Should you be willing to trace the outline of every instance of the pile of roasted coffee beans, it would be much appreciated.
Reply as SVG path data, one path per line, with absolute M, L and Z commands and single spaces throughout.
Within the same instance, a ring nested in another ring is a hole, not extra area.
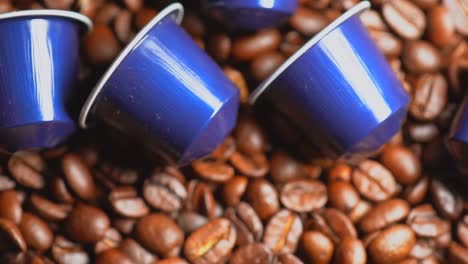
M 412 96 L 408 117 L 400 133 L 370 159 L 350 164 L 319 157 L 307 161 L 297 153 L 282 148 L 258 122 L 246 102 L 250 92 L 303 44 L 346 10 L 356 4 L 358 0 L 302 0 L 296 15 L 283 25 L 257 32 L 231 32 L 202 14 L 198 1 L 188 0 L 183 3 L 187 9 L 183 25 L 201 47 L 207 51 L 223 68 L 226 74 L 240 89 L 243 106 L 236 129 L 211 156 L 180 169 L 160 164 L 133 142 L 104 127 L 80 132 L 65 145 L 38 153 L 26 152 L 2 153 L 0 172 L 0 263 L 66 263 L 161 264 L 258 263 L 262 264 L 391 263 L 409 264 L 450 263 L 468 263 L 468 200 L 464 200 L 462 186 L 445 148 L 445 138 L 457 105 L 463 97 L 468 66 L 467 29 L 456 12 L 467 12 L 467 0 L 374 0 L 372 10 L 363 13 L 362 19 L 393 68 Z M 115 0 L 0 0 L 0 13 L 20 9 L 53 8 L 76 10 L 94 19 L 95 27 L 84 41 L 78 94 L 74 96 L 78 110 L 95 83 L 122 48 L 154 15 L 172 1 Z

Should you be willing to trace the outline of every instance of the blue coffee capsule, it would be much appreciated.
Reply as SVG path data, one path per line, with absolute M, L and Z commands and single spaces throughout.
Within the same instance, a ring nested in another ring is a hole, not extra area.
M 452 123 L 447 142 L 447 146 L 454 159 L 459 163 L 460 167 L 464 174 L 468 174 L 468 165 L 466 165 L 468 160 L 468 96 L 465 96 L 464 100 L 460 106 L 456 115 Z
M 233 28 L 256 30 L 272 26 L 287 20 L 287 18 L 293 15 L 297 9 L 298 5 L 298 0 L 205 0 L 204 7 L 214 18 Z
M 359 14 L 370 7 L 369 2 L 365 1 L 350 9 L 310 40 L 283 64 L 252 93 L 250 102 L 270 113 L 275 113 L 275 122 L 294 129 L 295 137 L 301 139 L 297 144 L 310 143 L 320 154 L 332 157 L 349 156 L 366 156 L 376 151 L 392 137 L 400 128 L 405 117 L 410 98 L 383 55 L 378 49 L 364 25 L 360 21 Z
M 146 26 L 122 52 L 113 63 L 93 90 L 82 110 L 80 118 L 80 126 L 86 128 L 90 118 L 100 121 L 136 139 L 168 161 L 182 165 L 206 155 L 213 151 L 231 131 L 235 125 L 239 104 L 239 91 L 212 59 L 205 53 L 179 25 L 183 16 L 183 6 L 176 2 L 164 9 Z
M 75 131 L 76 127 L 66 110 L 67 97 L 76 83 L 79 60 L 79 46 L 81 33 L 92 28 L 92 23 L 87 17 L 73 12 L 57 10 L 35 10 L 11 12 L 0 15 L 0 84 L 0 145 L 10 151 L 53 147 L 60 143 Z

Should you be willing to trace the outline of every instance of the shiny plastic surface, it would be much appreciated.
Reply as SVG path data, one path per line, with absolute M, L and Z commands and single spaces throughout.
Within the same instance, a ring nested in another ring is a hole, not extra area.
M 21 149 L 30 149 L 52 147 L 60 143 L 72 133 L 76 127 L 74 122 L 67 113 L 66 106 L 67 96 L 76 83 L 76 76 L 78 64 L 79 38 L 87 24 L 77 19 L 58 15 L 39 15 L 33 12 L 27 16 L 18 11 L 5 15 L 0 20 L 0 145 L 10 151 L 15 151 Z M 46 13 L 55 11 L 42 11 Z M 77 16 L 74 12 L 71 16 Z
M 465 96 L 464 100 L 460 106 L 456 115 L 453 121 L 449 135 L 448 142 L 448 146 L 449 150 L 455 159 L 460 162 L 465 164 L 464 167 L 468 168 L 467 162 L 468 160 L 468 96 Z M 468 170 L 463 173 L 468 174 Z
M 222 71 L 175 21 L 183 10 L 179 4 L 174 4 L 162 11 L 173 10 L 167 16 L 154 18 L 157 22 L 142 36 L 138 36 L 134 47 L 130 46 L 128 54 L 118 63 L 108 79 L 103 85 L 90 107 L 90 115 L 135 138 L 170 162 L 184 164 L 208 154 L 216 148 L 235 125 L 239 103 L 239 91 L 225 76 Z M 86 118 L 81 120 L 81 125 L 86 125 Z M 85 107 L 82 118 L 87 115 Z
M 375 151 L 384 144 L 399 130 L 406 115 L 406 108 L 410 100 L 408 95 L 381 53 L 373 42 L 368 32 L 361 22 L 358 15 L 369 3 L 363 3 L 343 16 L 336 27 L 328 28 L 321 38 L 313 45 L 302 52 L 296 59 L 288 60 L 283 72 L 273 73 L 278 76 L 266 86 L 261 86 L 253 93 L 251 101 L 260 106 L 270 108 L 271 113 L 278 112 L 294 127 L 301 130 L 300 134 L 306 137 L 303 142 L 309 142 L 323 154 L 334 157 L 345 155 L 365 156 Z
M 298 6 L 298 0 L 205 0 L 205 8 L 211 15 L 229 26 L 236 28 L 248 29 L 255 30 L 272 26 L 286 20 L 286 19 L 294 14 Z

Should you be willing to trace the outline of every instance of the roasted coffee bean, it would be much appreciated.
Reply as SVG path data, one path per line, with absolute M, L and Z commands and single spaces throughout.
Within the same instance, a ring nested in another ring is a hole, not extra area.
M 103 238 L 102 240 L 97 242 L 94 246 L 94 253 L 97 254 L 101 254 L 102 252 L 117 248 L 122 240 L 122 236 L 120 234 L 117 230 L 113 228 L 109 228 L 105 233 Z
M 249 99 L 249 89 L 248 89 L 246 81 L 242 73 L 238 70 L 228 66 L 225 66 L 223 70 L 227 78 L 236 85 L 240 92 L 240 102 L 243 104 L 247 103 Z M 229 158 L 228 156 L 226 159 Z
M 45 4 L 47 8 L 69 10 L 74 2 L 74 0 L 44 0 L 44 4 Z
M 29 252 L 22 252 L 18 253 L 12 252 L 0 255 L 0 262 L 2 263 L 15 264 L 23 263 L 42 264 L 51 264 L 52 262 L 51 260 L 32 251 L 27 251 Z
M 94 25 L 93 31 L 88 34 L 85 43 L 85 52 L 89 61 L 94 64 L 107 64 L 111 62 L 117 56 L 121 49 L 120 45 L 116 37 L 109 27 L 101 24 Z
M 437 0 L 413 0 L 414 4 L 415 4 L 421 8 L 426 10 L 438 4 L 439 1 Z
M 449 9 L 450 15 L 452 18 L 455 24 L 455 26 L 458 32 L 463 35 L 466 36 L 468 35 L 468 28 L 467 30 L 468 20 L 466 16 L 467 6 L 467 5 L 466 1 L 452 0 L 444 0 L 443 2 L 445 6 Z
M 435 138 L 439 133 L 439 130 L 437 126 L 433 123 L 410 123 L 407 127 L 407 132 L 413 141 L 415 141 L 419 143 L 424 143 L 429 142 Z
M 397 34 L 403 38 L 408 39 L 417 39 L 424 33 L 426 25 L 425 17 L 423 11 L 421 10 L 410 1 L 406 0 L 393 0 L 391 1 L 385 1 L 382 7 L 382 13 L 384 18 L 387 23 Z
M 305 264 L 299 258 L 294 255 L 289 253 L 284 253 L 286 254 L 281 254 L 275 257 L 273 261 L 273 264 Z
M 349 237 L 345 237 L 341 242 L 337 248 L 336 253 L 335 262 L 338 264 L 362 264 L 367 263 L 367 255 L 363 243 L 359 240 L 355 238 Z
M 330 263 L 333 257 L 334 249 L 334 245 L 332 241 L 328 237 L 322 233 L 318 231 L 307 231 L 302 234 L 301 241 L 302 249 L 308 258 L 311 263 L 322 264 L 326 264 Z
M 232 54 L 235 59 L 239 61 L 249 61 L 259 55 L 274 51 L 278 49 L 281 43 L 281 34 L 277 29 L 271 28 L 258 31 L 257 33 L 236 38 L 233 42 L 232 50 Z
M 202 179 L 215 182 L 216 183 L 223 183 L 231 179 L 234 175 L 234 169 L 227 164 L 221 161 L 198 160 L 192 163 L 192 166 L 194 170 Z
M 389 32 L 378 30 L 370 30 L 370 32 L 371 36 L 378 47 L 383 54 L 388 57 L 392 58 L 397 57 L 401 55 L 403 49 L 403 45 L 399 39 Z
M 119 246 L 119 250 L 124 254 L 132 261 L 135 263 L 148 264 L 149 264 L 153 263 L 157 261 L 157 257 L 150 253 L 134 240 L 130 238 L 127 238 L 121 242 Z
M 282 253 L 293 253 L 296 249 L 301 235 L 303 231 L 303 226 L 301 221 L 299 217 L 294 213 L 290 211 L 286 210 L 281 210 L 272 217 L 269 221 L 266 227 L 263 239 L 264 244 L 272 250 L 275 254 Z
M 430 257 L 433 253 L 434 255 L 434 246 L 431 240 L 423 239 L 418 239 L 416 243 L 413 247 L 410 253 L 410 257 L 412 257 L 418 259 L 424 259 Z
M 323 211 L 319 213 L 312 213 L 310 218 L 306 223 L 306 229 L 316 230 L 321 232 L 326 235 L 337 245 L 344 237 L 357 237 L 357 233 L 355 228 L 350 219 L 345 215 L 341 212 L 335 209 L 330 208 Z
M 344 181 L 337 180 L 331 181 L 328 185 L 328 194 L 329 198 L 330 206 L 339 210 L 345 213 L 349 212 L 360 202 L 360 198 L 358 193 L 354 187 L 349 183 Z
M 249 154 L 262 152 L 265 150 L 267 143 L 266 134 L 264 130 L 259 126 L 253 118 L 247 115 L 240 115 L 237 126 L 233 132 L 234 136 L 237 146 L 238 150 L 244 153 L 249 153 Z
M 360 200 L 348 214 L 349 219 L 354 223 L 358 222 L 359 221 L 372 209 L 372 205 L 368 202 L 364 200 Z
M 440 181 L 436 179 L 432 179 L 430 188 L 430 192 L 432 200 L 435 206 L 440 213 L 445 217 L 451 220 L 455 220 L 459 217 L 462 212 L 463 208 L 463 200 L 459 193 L 451 187 Z
M 133 264 L 133 262 L 127 256 L 117 249 L 111 249 L 106 251 L 105 251 L 97 256 L 95 262 L 93 263 L 100 264 L 113 264 L 117 263 L 122 264 Z
M 277 213 L 280 209 L 278 194 L 273 185 L 269 182 L 263 179 L 258 179 L 251 182 L 248 187 L 247 192 L 247 198 L 251 205 L 257 213 L 261 220 L 267 220 L 273 215 Z
M 21 232 L 17 226 L 11 220 L 0 218 L 0 241 L 3 241 L 0 244 L 0 252 L 11 251 L 21 251 L 25 252 L 27 249 L 27 244 Z
M 124 168 L 113 165 L 111 165 L 108 163 L 104 163 L 99 167 L 100 171 L 102 171 L 106 178 L 107 178 L 113 182 L 120 184 L 126 185 L 130 185 L 135 184 L 135 183 L 138 179 L 139 178 L 138 171 L 128 168 Z
M 34 153 L 32 153 L 18 152 L 11 156 L 8 162 L 8 168 L 11 174 L 15 181 L 24 186 L 28 188 L 37 189 L 42 189 L 45 184 L 43 175 L 40 172 L 40 168 L 32 162 L 35 157 L 31 157 Z M 40 159 L 40 157 L 37 158 Z
M 90 18 L 94 18 L 97 11 L 102 5 L 103 3 L 99 1 L 77 0 L 76 6 L 80 13 Z
M 8 190 L 4 191 L 0 191 L 0 218 L 7 219 L 12 221 L 16 224 L 20 223 L 23 211 L 22 209 L 21 202 L 19 198 L 18 193 L 14 190 Z
M 187 197 L 187 191 L 183 184 L 178 180 L 174 177 L 166 173 L 162 172 L 157 172 L 145 181 L 143 187 L 143 195 L 148 204 L 157 209 L 167 212 L 177 211 L 181 209 Z
M 416 242 L 416 238 L 414 233 L 408 226 L 404 225 L 394 225 L 380 232 L 370 243 L 368 247 L 368 251 L 374 263 L 395 263 L 402 260 L 406 258 L 411 251 Z
M 327 203 L 327 190 L 325 186 L 321 182 L 314 180 L 297 180 L 286 183 L 281 189 L 281 193 L 280 198 L 282 204 L 287 208 L 293 211 L 300 212 L 307 212 L 321 208 Z
M 330 169 L 328 173 L 328 181 L 331 182 L 336 181 L 334 180 L 341 181 L 339 180 L 348 182 L 351 181 L 352 169 L 348 164 L 336 162 Z
M 57 236 L 54 241 L 51 252 L 54 261 L 60 264 L 74 263 L 81 264 L 89 263 L 90 261 L 89 256 L 84 249 L 79 246 L 79 245 L 72 242 L 61 236 Z
M 186 206 L 188 210 L 193 210 L 207 216 L 211 218 L 215 217 L 216 209 L 216 203 L 215 198 L 213 192 L 209 186 L 205 183 L 193 180 L 188 184 L 188 197 Z
M 433 73 L 437 72 L 440 68 L 442 64 L 442 58 L 439 52 L 433 45 L 428 42 L 421 40 L 414 41 L 410 41 L 406 43 L 403 50 L 402 61 L 406 69 L 412 73 L 418 74 L 429 73 Z
M 360 18 L 361 22 L 370 30 L 383 31 L 387 31 L 387 29 L 388 29 L 379 12 L 369 9 L 360 14 Z
M 273 153 L 271 160 L 271 177 L 275 183 L 279 183 L 280 184 L 285 183 L 292 180 L 297 180 L 305 177 L 305 172 L 302 165 L 296 160 L 284 152 L 278 151 Z
M 389 169 L 397 181 L 401 184 L 405 185 L 409 185 L 413 184 L 417 182 L 421 176 L 421 164 L 417 156 L 409 149 L 403 146 L 399 145 L 390 145 L 385 148 L 382 154 L 381 161 L 384 166 Z
M 10 178 L 8 176 L 0 175 L 0 191 L 4 191 L 12 189 L 14 189 L 16 185 L 14 181 Z
M 160 256 L 167 257 L 173 257 L 178 255 L 184 240 L 184 234 L 183 232 L 172 219 L 163 214 L 158 214 L 154 213 L 146 216 L 140 219 L 136 225 L 135 230 L 135 234 L 139 242 L 145 247 Z
M 104 5 L 97 11 L 96 16 L 93 22 L 97 24 L 102 24 L 106 25 L 111 23 L 120 11 L 120 7 L 117 4 L 110 2 Z
M 329 22 L 325 16 L 321 13 L 312 9 L 305 7 L 299 7 L 296 12 L 295 15 L 290 18 L 289 23 L 295 30 L 306 36 L 311 37 L 321 31 Z
M 195 264 L 216 263 L 222 263 L 226 261 L 234 247 L 236 239 L 236 231 L 230 221 L 224 218 L 220 218 L 211 221 L 190 235 L 187 239 L 184 246 L 184 254 L 190 262 Z
M 8 0 L 3 0 L 5 1 L 0 1 L 0 13 L 5 13 L 9 12 L 14 11 L 14 7 L 10 1 Z
M 175 257 L 171 258 L 169 258 L 158 261 L 157 264 L 189 264 L 188 262 L 183 259 Z
M 258 56 L 253 59 L 250 66 L 250 71 L 252 75 L 256 81 L 260 82 L 268 78 L 287 58 L 281 53 L 277 52 L 272 52 L 264 54 Z
M 358 167 L 353 171 L 352 176 L 352 181 L 354 185 L 361 195 L 369 199 L 369 200 L 377 202 L 386 200 L 393 196 L 397 192 L 398 188 L 394 178 L 390 171 L 378 162 L 370 160 L 364 160 L 358 164 Z
M 113 211 L 121 216 L 129 218 L 139 218 L 144 216 L 149 213 L 149 209 L 142 198 L 138 197 L 137 191 L 131 186 L 122 186 L 112 190 L 109 195 L 109 201 Z
M 117 230 L 123 234 L 128 235 L 132 232 L 136 223 L 136 221 L 135 219 L 125 218 L 121 218 L 115 217 L 111 219 L 112 221 L 112 226 L 116 228 Z
M 457 230 L 456 230 L 458 238 L 461 241 L 464 246 L 468 248 L 468 215 L 466 214 L 462 217 L 461 217 L 457 225 Z
M 461 264 L 468 263 L 468 249 L 461 246 L 455 242 L 452 242 L 450 245 L 448 252 L 449 252 L 448 257 L 448 263 L 453 264 Z
M 223 62 L 228 59 L 231 53 L 232 43 L 231 39 L 230 38 L 227 34 L 222 33 L 218 33 L 218 34 L 213 35 L 208 39 L 207 46 L 207 51 L 215 60 L 219 62 Z
M 144 0 L 123 0 L 123 1 L 128 9 L 133 12 L 137 12 L 138 11 L 142 8 L 144 4 Z
M 246 245 L 254 242 L 259 241 L 262 236 L 263 232 L 263 225 L 260 219 L 256 213 L 250 205 L 244 202 L 240 202 L 236 207 L 227 209 L 224 215 L 227 219 L 229 219 L 234 226 L 236 230 L 236 244 L 240 246 Z
M 87 201 L 92 201 L 96 198 L 97 192 L 95 183 L 91 171 L 83 161 L 80 157 L 74 154 L 66 154 L 62 160 L 62 167 L 64 174 L 66 180 L 71 189 L 81 198 Z
M 413 208 L 409 214 L 407 219 L 407 223 L 413 230 L 418 236 L 425 237 L 433 238 L 441 236 L 445 233 L 450 232 L 450 223 L 439 218 L 437 214 L 431 205 L 427 204 L 424 204 L 417 207 Z
M 367 233 L 376 231 L 391 225 L 404 219 L 405 219 L 409 212 L 410 208 L 409 204 L 405 201 L 400 199 L 392 199 L 378 204 L 373 208 L 363 217 L 359 223 L 359 226 L 362 231 Z
M 128 43 L 131 39 L 133 37 L 131 29 L 132 15 L 129 11 L 125 10 L 123 10 L 118 13 L 119 14 L 115 17 L 113 27 L 116 35 L 119 40 L 123 43 Z
M 184 17 L 182 22 L 182 26 L 183 26 L 185 30 L 187 30 L 190 35 L 200 37 L 204 36 L 206 33 L 206 27 L 201 18 L 193 13 L 187 13 Z
M 194 212 L 182 212 L 178 215 L 177 219 L 177 223 L 182 230 L 186 233 L 191 233 L 198 229 L 202 226 L 204 225 L 208 222 L 208 218 L 204 216 Z
M 142 8 L 141 10 L 137 12 L 135 19 L 135 25 L 138 30 L 140 30 L 144 28 L 157 14 L 158 13 L 156 10 L 148 8 Z
M 29 201 L 31 205 L 35 212 L 36 212 L 42 217 L 47 220 L 52 221 L 61 221 L 67 218 L 68 215 L 72 208 L 70 205 L 64 204 L 57 204 L 37 194 L 31 194 Z
M 243 196 L 247 189 L 248 184 L 248 180 L 247 177 L 243 176 L 235 176 L 229 180 L 223 185 L 223 189 L 222 194 L 224 203 L 228 206 L 234 206 L 238 204 L 241 200 L 242 196 Z
M 429 178 L 427 177 L 422 177 L 418 182 L 413 185 L 409 186 L 407 186 L 403 192 L 403 196 L 410 204 L 414 205 L 419 203 L 423 201 L 427 194 L 429 189 Z
M 86 205 L 82 203 L 78 203 L 73 209 L 68 216 L 65 222 L 65 230 L 68 235 L 71 239 L 81 243 L 94 243 L 100 241 L 104 236 L 106 232 L 110 225 L 110 221 L 108 217 L 105 212 L 98 208 Z
M 257 178 L 265 176 L 269 171 L 269 165 L 268 161 L 266 157 L 263 153 L 255 153 L 250 155 L 241 153 L 236 151 L 231 155 L 229 160 L 236 169 L 241 173 L 245 175 L 250 177 Z
M 236 250 L 232 255 L 229 261 L 230 264 L 243 264 L 250 263 L 267 264 L 272 263 L 273 255 L 270 249 L 263 244 L 259 243 L 253 243 L 241 247 Z
M 336 9 L 337 10 L 347 10 L 349 9 L 358 3 L 359 3 L 359 0 L 332 0 L 331 2 L 332 8 Z
M 68 204 L 72 204 L 75 200 L 71 193 L 70 192 L 63 179 L 63 178 L 56 176 L 57 177 L 53 177 L 50 183 L 51 187 L 50 188 L 53 196 L 57 201 Z
M 224 141 L 211 153 L 211 157 L 215 159 L 220 161 L 224 161 L 228 160 L 231 155 L 235 152 L 236 148 L 235 142 L 233 138 L 229 136 L 224 139 Z
M 436 46 L 443 47 L 449 44 L 454 40 L 455 36 L 455 25 L 449 11 L 446 7 L 438 5 L 434 7 L 429 10 L 427 18 L 428 29 L 428 37 Z

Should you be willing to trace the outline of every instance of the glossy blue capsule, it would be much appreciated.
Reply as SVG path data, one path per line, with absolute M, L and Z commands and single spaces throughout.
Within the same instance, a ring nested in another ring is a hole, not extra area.
M 205 0 L 204 7 L 208 13 L 218 20 L 231 27 L 243 29 L 256 30 L 272 26 L 284 21 L 295 13 L 298 6 L 298 0 Z
M 375 151 L 389 140 L 399 130 L 406 115 L 409 96 L 382 54 L 374 43 L 369 33 L 360 20 L 359 14 L 371 6 L 368 1 L 359 4 L 349 10 L 319 33 L 294 54 L 253 92 L 250 99 L 251 103 L 257 105 L 278 118 L 277 123 L 283 122 L 281 126 L 294 127 L 295 138 L 301 139 L 296 144 L 308 144 L 317 150 L 319 154 L 333 157 L 348 156 L 366 156 Z
M 67 113 L 66 106 L 67 97 L 76 83 L 79 54 L 80 34 L 92 28 L 92 22 L 86 17 L 80 14 L 72 12 L 55 10 L 34 10 L 7 13 L 0 15 L 0 145 L 10 151 L 53 147 L 61 142 L 74 132 L 76 127 L 74 122 Z
M 459 168 L 464 168 L 464 174 L 468 174 L 468 167 L 467 163 L 468 159 L 468 96 L 465 96 L 464 100 L 460 106 L 451 126 L 448 139 L 448 148 L 450 152 L 457 161 L 465 165 Z
M 182 165 L 209 154 L 219 145 L 235 125 L 239 104 L 239 91 L 212 59 L 205 53 L 179 25 L 183 16 L 183 8 L 181 4 L 175 3 L 162 10 L 133 40 L 116 59 L 92 92 L 81 112 L 80 125 L 85 128 L 90 118 L 99 120 L 116 129 L 135 138 L 162 157 L 166 161 Z

